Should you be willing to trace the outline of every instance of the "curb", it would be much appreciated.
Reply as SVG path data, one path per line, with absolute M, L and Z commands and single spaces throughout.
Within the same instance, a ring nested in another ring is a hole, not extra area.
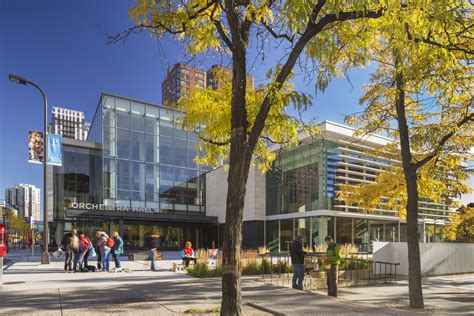
M 286 314 L 281 313 L 262 306 L 260 306 L 254 303 L 248 302 L 247 302 L 243 304 L 246 305 L 256 309 L 264 312 L 269 313 L 276 316 L 286 316 Z

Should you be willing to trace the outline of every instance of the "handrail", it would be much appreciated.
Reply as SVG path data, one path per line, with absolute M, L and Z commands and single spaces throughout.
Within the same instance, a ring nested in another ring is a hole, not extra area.
M 343 275 L 337 277 L 342 280 L 354 282 L 356 286 L 359 281 L 365 281 L 371 283 L 377 282 L 392 283 L 397 283 L 397 268 L 401 263 L 396 263 L 381 261 L 376 261 L 360 258 L 341 258 L 341 265 L 346 268 L 338 271 L 344 271 Z M 270 279 L 274 279 L 274 267 L 273 263 L 274 259 L 278 259 L 278 278 L 282 278 L 282 265 L 288 268 L 290 260 L 290 253 L 286 251 L 282 252 L 272 252 L 264 254 L 258 254 L 262 259 L 262 279 L 265 280 L 265 264 L 263 264 L 264 261 L 268 256 L 270 260 Z M 305 253 L 305 257 L 314 258 L 319 258 L 326 254 L 322 252 L 311 252 Z M 286 271 L 287 277 L 289 279 L 289 271 Z M 310 273 L 308 277 L 312 277 Z

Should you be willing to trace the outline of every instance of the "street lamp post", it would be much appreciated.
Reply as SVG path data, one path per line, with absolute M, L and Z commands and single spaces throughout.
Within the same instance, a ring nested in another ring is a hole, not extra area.
M 44 183 L 43 188 L 43 245 L 44 243 L 41 262 L 43 264 L 50 264 L 50 256 L 48 250 L 49 241 L 48 224 L 48 213 L 47 184 L 47 163 L 48 155 L 47 146 L 48 142 L 47 133 L 47 109 L 48 107 L 46 94 L 44 92 L 38 85 L 22 77 L 13 74 L 9 74 L 9 80 L 15 83 L 26 85 L 30 84 L 40 91 L 43 97 L 44 103 L 44 122 L 43 145 L 43 173 L 44 171 L 43 179 Z

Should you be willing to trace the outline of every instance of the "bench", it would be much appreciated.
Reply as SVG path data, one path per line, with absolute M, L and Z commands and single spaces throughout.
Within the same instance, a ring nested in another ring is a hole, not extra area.
M 143 251 L 139 252 L 129 253 L 128 257 L 129 261 L 151 261 L 150 252 L 148 251 Z M 162 255 L 163 254 L 159 251 L 157 251 L 157 256 L 156 260 L 163 260 Z

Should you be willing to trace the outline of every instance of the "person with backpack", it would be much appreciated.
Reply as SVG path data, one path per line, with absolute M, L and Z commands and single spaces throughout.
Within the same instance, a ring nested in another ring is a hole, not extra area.
M 118 232 L 114 231 L 112 235 L 113 235 L 113 247 L 111 248 L 111 252 L 115 265 L 115 272 L 120 272 L 122 271 L 121 267 L 120 256 L 123 252 L 123 241 Z
M 96 233 L 96 237 L 98 238 L 98 242 L 97 243 L 101 253 L 102 261 L 102 271 L 107 272 L 109 271 L 109 257 L 112 246 L 113 247 L 114 243 L 113 239 L 110 238 L 105 232 L 101 231 L 100 231 Z
M 66 254 L 64 266 L 64 271 L 69 272 L 73 271 L 73 261 L 75 257 L 75 251 L 78 247 L 77 229 L 73 228 L 69 233 L 64 234 L 60 246 L 61 249 L 65 251 Z

